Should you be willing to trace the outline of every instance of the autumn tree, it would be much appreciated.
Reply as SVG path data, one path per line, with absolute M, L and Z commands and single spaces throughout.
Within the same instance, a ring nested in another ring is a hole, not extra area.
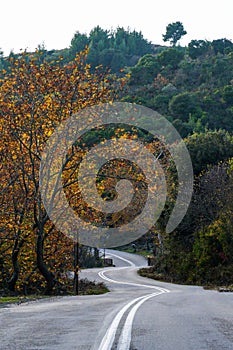
M 51 291 L 57 280 L 56 270 L 58 255 L 63 255 L 55 249 L 56 263 L 50 254 L 54 241 L 59 247 L 59 240 L 63 239 L 55 230 L 42 205 L 39 189 L 39 169 L 41 157 L 46 141 L 60 123 L 82 108 L 101 102 L 111 101 L 113 95 L 107 79 L 101 72 L 90 73 L 90 66 L 85 62 L 88 51 L 83 51 L 75 57 L 73 61 L 68 64 L 63 64 L 62 56 L 58 62 L 51 63 L 47 62 L 39 63 L 39 52 L 32 55 L 26 54 L 11 59 L 9 65 L 9 71 L 2 80 L 0 88 L 1 124 L 1 156 L 2 160 L 1 177 L 3 181 L 5 194 L 1 209 L 1 239 L 3 250 L 7 250 L 8 258 L 11 254 L 13 270 L 11 275 L 8 271 L 10 289 L 14 290 L 19 275 L 19 271 L 31 262 L 32 265 L 30 275 L 36 267 L 46 282 L 47 293 Z M 36 255 L 34 256 L 34 243 L 36 247 Z M 71 249 L 70 241 L 66 245 Z M 24 248 L 30 250 L 25 252 Z

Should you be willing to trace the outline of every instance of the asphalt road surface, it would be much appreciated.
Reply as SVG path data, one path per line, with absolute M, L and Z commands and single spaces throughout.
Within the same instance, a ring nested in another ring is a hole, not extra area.
M 112 250 L 107 250 L 107 255 L 112 257 L 116 266 L 111 268 L 84 270 L 81 274 L 81 278 L 87 277 L 97 281 L 104 281 L 112 291 L 106 294 L 97 296 L 84 296 L 62 297 L 16 305 L 10 305 L 0 308 L 0 350 L 120 350 L 216 350 L 233 349 L 233 293 L 221 293 L 192 286 L 183 286 L 159 282 L 137 276 L 137 267 L 146 265 L 146 260 L 142 257 Z

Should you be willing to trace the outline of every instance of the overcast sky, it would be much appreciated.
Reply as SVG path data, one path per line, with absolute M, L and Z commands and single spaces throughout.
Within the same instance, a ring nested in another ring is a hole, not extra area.
M 88 33 L 94 26 L 99 25 L 105 29 L 113 29 L 118 26 L 129 27 L 143 33 L 144 37 L 156 44 L 163 44 L 162 37 L 168 24 L 172 22 L 181 21 L 188 33 L 181 42 L 184 46 L 193 39 L 204 39 L 211 40 L 221 38 L 227 38 L 233 40 L 233 0 L 193 0 L 189 1 L 181 0 L 120 0 L 114 1 L 106 0 L 12 0 L 1 0 L 0 34 L 0 47 L 6 56 L 12 49 L 15 53 L 22 49 L 34 50 L 40 44 L 45 43 L 46 49 L 58 49 L 69 47 L 71 39 L 76 31 Z

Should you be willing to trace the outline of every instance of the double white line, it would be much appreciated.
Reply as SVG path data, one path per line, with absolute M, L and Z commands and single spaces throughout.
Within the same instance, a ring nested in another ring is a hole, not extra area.
M 148 285 L 128 282 L 118 281 L 108 278 L 104 273 L 110 270 L 105 270 L 98 273 L 99 276 L 103 279 L 108 281 L 108 282 L 133 286 L 150 288 L 156 290 L 156 292 L 140 297 L 134 299 L 123 307 L 117 314 L 114 319 L 104 336 L 98 349 L 99 350 L 111 350 L 115 337 L 119 324 L 123 316 L 128 309 L 133 305 L 134 305 L 128 315 L 124 323 L 118 343 L 117 350 L 129 350 L 131 341 L 131 336 L 134 317 L 137 311 L 142 304 L 149 299 L 164 293 L 168 293 L 169 291 L 168 289 Z M 130 261 L 113 254 L 110 254 L 127 262 L 132 266 L 136 266 Z M 128 267 L 117 268 L 120 269 L 124 269 Z

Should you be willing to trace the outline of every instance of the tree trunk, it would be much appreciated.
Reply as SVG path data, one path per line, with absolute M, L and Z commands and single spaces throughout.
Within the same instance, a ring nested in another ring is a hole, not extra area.
M 25 236 L 19 241 L 19 237 L 21 232 L 22 231 L 18 230 L 17 235 L 12 252 L 12 258 L 13 272 L 11 277 L 9 281 L 8 282 L 8 286 L 9 290 L 13 292 L 15 291 L 15 287 L 19 277 L 20 271 L 20 267 L 18 262 L 18 258 L 21 248 L 22 248 L 26 238 L 27 238 L 27 235 Z
M 9 290 L 13 292 L 15 291 L 15 287 L 19 276 L 20 270 L 19 264 L 18 261 L 19 250 L 20 252 L 18 245 L 18 241 L 16 241 L 14 245 L 13 251 L 12 254 L 12 258 L 13 272 L 9 281 L 8 282 L 8 286 Z
M 45 263 L 44 264 L 43 251 L 43 240 L 41 232 L 40 233 L 38 229 L 37 242 L 36 250 L 37 258 L 37 266 L 40 272 L 45 279 L 47 284 L 46 289 L 46 293 L 50 294 L 52 291 L 55 284 L 55 278 L 54 274 L 50 271 L 48 269 Z

